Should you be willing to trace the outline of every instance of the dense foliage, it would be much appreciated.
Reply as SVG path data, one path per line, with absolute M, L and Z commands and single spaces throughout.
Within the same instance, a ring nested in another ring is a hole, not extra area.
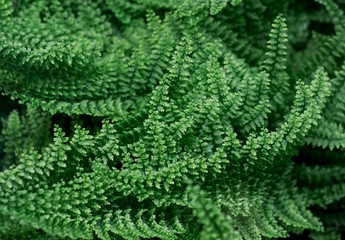
M 345 23 L 344 0 L 43 0 L 0 0 L 0 88 L 2 92 L 0 114 L 2 119 L 0 143 L 0 239 L 161 239 L 248 240 L 285 238 L 292 234 L 304 234 L 315 240 L 340 240 L 345 228 Z

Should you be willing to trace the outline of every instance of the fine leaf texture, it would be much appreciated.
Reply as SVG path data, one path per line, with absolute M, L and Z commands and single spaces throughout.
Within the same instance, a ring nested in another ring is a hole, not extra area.
M 164 0 L 0 0 L 0 185 L 0 239 L 89 239 L 240 240 L 282 239 L 301 234 L 300 238 L 339 240 L 345 235 L 345 18 L 345 0 Z

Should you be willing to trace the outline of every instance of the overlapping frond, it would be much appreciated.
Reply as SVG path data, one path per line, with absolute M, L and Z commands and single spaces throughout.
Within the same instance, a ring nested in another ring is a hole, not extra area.
M 318 0 L 315 9 L 307 9 L 301 1 L 267 0 L 166 0 L 140 0 L 12 1 L 0 0 L 0 90 L 20 104 L 17 110 L 0 108 L 2 118 L 0 147 L 0 238 L 11 239 L 39 238 L 48 239 L 206 239 L 274 239 L 288 237 L 290 233 L 308 229 L 313 239 L 338 238 L 345 227 L 344 218 L 335 213 L 344 210 L 345 191 L 343 162 L 345 142 L 344 123 L 345 66 L 341 66 L 345 58 L 343 6 L 340 1 Z M 330 31 L 323 30 L 317 25 L 333 27 Z

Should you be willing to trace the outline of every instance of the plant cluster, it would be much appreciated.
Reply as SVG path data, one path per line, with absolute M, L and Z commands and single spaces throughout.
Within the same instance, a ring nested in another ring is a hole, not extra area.
M 338 0 L 49 0 L 0 0 L 0 90 L 6 97 L 1 97 L 0 115 L 2 119 L 0 143 L 0 239 L 130 239 L 248 240 L 284 238 L 307 231 L 311 239 L 340 240 L 345 228 L 345 40 L 345 1 Z

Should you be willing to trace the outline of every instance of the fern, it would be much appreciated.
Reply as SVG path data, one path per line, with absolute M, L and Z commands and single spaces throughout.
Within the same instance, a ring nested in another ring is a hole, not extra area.
M 333 0 L 298 1 L 292 0 L 166 0 L 113 0 L 56 0 L 14 1 L 0 0 L 0 84 L 1 96 L 0 175 L 0 239 L 191 239 L 240 239 L 251 240 L 288 238 L 291 233 L 300 234 L 306 229 L 311 239 L 340 239 L 345 228 L 344 213 L 345 188 L 343 163 L 345 143 L 344 123 L 344 58 L 344 2 Z

